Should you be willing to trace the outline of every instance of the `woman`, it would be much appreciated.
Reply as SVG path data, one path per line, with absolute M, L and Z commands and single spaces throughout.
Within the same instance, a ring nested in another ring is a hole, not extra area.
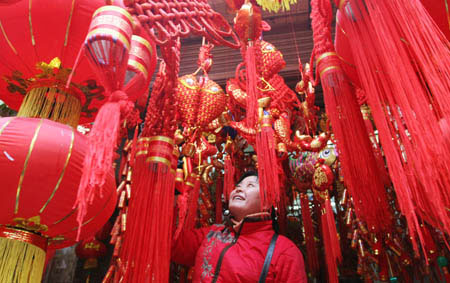
M 177 263 L 190 266 L 195 265 L 193 278 L 193 282 L 228 282 L 232 283 L 245 282 L 307 282 L 302 254 L 296 246 L 289 239 L 274 232 L 269 212 L 261 212 L 260 203 L 259 180 L 256 172 L 246 172 L 240 179 L 230 195 L 229 208 L 233 225 L 227 227 L 220 225 L 183 232 L 172 247 L 172 260 Z

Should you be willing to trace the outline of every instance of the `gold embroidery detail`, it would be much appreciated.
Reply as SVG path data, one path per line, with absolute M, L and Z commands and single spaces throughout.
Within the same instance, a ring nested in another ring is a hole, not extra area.
M 48 226 L 40 223 L 40 216 L 35 216 L 27 219 L 23 218 L 14 218 L 13 220 L 16 224 L 13 226 L 18 228 L 22 228 L 28 231 L 39 232 L 43 232 L 48 231 Z

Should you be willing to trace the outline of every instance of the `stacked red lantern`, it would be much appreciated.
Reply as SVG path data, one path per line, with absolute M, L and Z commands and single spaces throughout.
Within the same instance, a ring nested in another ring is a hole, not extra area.
M 86 138 L 71 127 L 44 119 L 38 119 L 14 117 L 0 118 L 0 171 L 2 175 L 2 204 L 0 208 L 0 243 L 18 239 L 18 234 L 27 236 L 19 238 L 20 241 L 37 246 L 44 252 L 44 260 L 46 248 L 59 248 L 75 244 L 78 226 L 76 210 L 73 205 L 77 194 L 77 190 L 81 176 L 81 169 L 85 152 L 87 148 Z M 96 195 L 88 209 L 88 214 L 81 226 L 81 238 L 92 237 L 111 215 L 115 207 L 116 200 L 115 184 L 111 168 L 111 172 L 103 189 L 103 196 Z M 0 261 L 0 265 L 6 265 L 6 259 Z M 41 275 L 36 275 L 35 279 L 39 280 Z M 22 269 L 26 270 L 27 266 Z
M 85 260 L 83 268 L 87 269 L 98 268 L 98 262 L 97 258 L 105 256 L 107 251 L 106 247 L 104 243 L 94 238 L 90 238 L 92 239 L 85 240 L 79 243 L 76 248 L 75 251 L 78 257 Z
M 3 7 L 0 11 L 0 19 L 2 27 L 2 36 L 0 36 L 0 46 L 1 54 L 0 73 L 4 79 L 0 80 L 0 97 L 10 108 L 18 110 L 27 93 L 36 88 L 46 87 L 57 88 L 61 99 L 75 97 L 78 102 L 77 110 L 81 112 L 81 123 L 93 120 L 100 106 L 105 102 L 104 89 L 97 81 L 85 57 L 81 56 L 69 90 L 63 89 L 70 71 L 74 64 L 79 50 L 85 38 L 93 12 L 105 3 L 101 0 L 93 0 L 71 1 L 58 0 L 52 1 L 44 0 L 22 1 Z M 47 64 L 55 59 L 61 64 Z M 34 113 L 32 117 L 47 117 Z M 74 127 L 77 122 L 71 123 Z M 59 70 L 58 74 L 55 70 Z

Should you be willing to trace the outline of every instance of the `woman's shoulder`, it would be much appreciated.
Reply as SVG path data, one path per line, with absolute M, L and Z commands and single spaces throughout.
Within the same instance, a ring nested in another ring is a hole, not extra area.
M 301 252 L 295 244 L 288 238 L 282 235 L 279 235 L 277 240 L 276 247 L 278 250 L 280 254 L 301 254 Z

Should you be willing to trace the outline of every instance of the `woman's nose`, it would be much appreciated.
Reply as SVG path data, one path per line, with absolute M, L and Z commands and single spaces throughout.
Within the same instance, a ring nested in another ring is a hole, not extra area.
M 244 190 L 240 187 L 238 187 L 234 189 L 233 192 L 241 192 Z

